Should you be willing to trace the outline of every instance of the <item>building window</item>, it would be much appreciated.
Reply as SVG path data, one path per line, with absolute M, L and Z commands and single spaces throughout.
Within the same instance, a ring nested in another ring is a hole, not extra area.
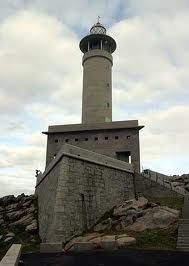
M 58 139 L 55 139 L 55 143 L 58 143 Z
M 109 102 L 108 104 L 107 102 L 107 108 L 111 107 L 110 106 Z
M 107 83 L 107 87 L 109 87 L 109 83 Z
M 115 136 L 116 141 L 118 139 L 120 138 L 117 136 Z
M 95 141 L 98 141 L 98 137 L 95 137 Z
M 130 139 L 130 136 L 127 136 L 127 139 Z
M 65 142 L 69 142 L 69 139 L 66 139 Z
M 108 140 L 108 137 L 105 137 L 105 140 Z
M 88 138 L 85 138 L 85 141 L 88 141 Z
M 75 138 L 75 141 L 78 141 L 78 138 Z

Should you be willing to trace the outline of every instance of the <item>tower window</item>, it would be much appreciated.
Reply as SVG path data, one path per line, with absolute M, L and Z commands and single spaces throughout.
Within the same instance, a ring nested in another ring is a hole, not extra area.
M 108 109 L 110 106 L 110 104 L 108 102 L 107 105 Z
M 127 136 L 127 139 L 130 139 L 131 136 Z
M 108 140 L 108 137 L 105 137 L 105 140 Z
M 98 141 L 98 137 L 95 137 L 95 141 Z
M 117 136 L 115 136 L 116 141 L 118 139 L 120 138 Z
M 55 139 L 55 143 L 58 143 L 58 139 Z
M 53 156 L 55 159 L 56 155 L 56 154 L 54 154 Z
M 65 142 L 69 142 L 69 139 L 66 139 Z
M 88 138 L 85 138 L 85 141 L 88 141 Z
M 109 83 L 107 83 L 107 87 L 109 87 Z
M 75 138 L 75 141 L 78 141 L 78 138 Z

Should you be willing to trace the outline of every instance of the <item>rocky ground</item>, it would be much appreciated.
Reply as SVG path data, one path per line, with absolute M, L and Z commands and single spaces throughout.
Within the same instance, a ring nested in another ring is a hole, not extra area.
M 0 251 L 4 251 L 13 243 L 22 243 L 26 248 L 26 250 L 28 246 L 29 249 L 37 243 L 39 242 L 38 232 L 37 213 L 37 200 L 34 195 L 28 196 L 22 194 L 17 197 L 11 195 L 0 198 Z
M 180 213 L 179 209 L 181 209 L 183 202 L 182 200 L 177 198 L 171 199 L 148 199 L 141 197 L 137 200 L 134 199 L 126 201 L 104 214 L 104 216 L 95 224 L 91 230 L 80 236 L 76 236 L 67 243 L 64 247 L 65 251 L 73 251 L 74 243 L 83 242 L 91 243 L 94 249 L 104 248 L 108 242 L 114 242 L 118 248 L 133 247 L 138 248 L 167 248 L 174 249 L 176 244 L 178 222 Z M 24 248 L 23 251 L 26 252 L 39 251 L 39 246 L 40 240 L 38 234 L 37 209 L 37 200 L 34 195 L 28 196 L 23 194 L 16 197 L 12 195 L 0 198 L 0 257 L 5 253 L 12 243 L 22 243 Z
M 147 199 L 143 197 L 141 197 L 137 200 L 134 199 L 126 201 L 120 205 L 116 206 L 109 212 L 104 215 L 97 224 L 93 227 L 91 231 L 86 233 L 81 236 L 77 236 L 65 245 L 65 251 L 74 249 L 75 243 L 85 242 L 92 243 L 91 247 L 95 249 L 98 248 L 102 248 L 103 249 L 107 242 L 116 242 L 116 246 L 119 248 L 122 248 L 134 245 L 135 247 L 137 244 L 137 240 L 139 240 L 141 236 L 141 232 L 146 238 L 146 232 L 148 235 L 148 237 L 154 238 L 158 234 L 163 232 L 162 239 L 166 237 L 171 232 L 173 239 L 176 234 L 180 212 L 179 210 L 175 209 L 155 203 L 151 202 Z M 157 238 L 155 241 L 160 241 L 157 236 Z M 176 236 L 174 240 L 176 242 Z
M 188 193 L 189 191 L 189 174 L 184 174 L 180 176 L 178 175 L 174 175 L 170 177 L 169 182 L 171 183 L 173 187 L 180 187 L 184 188 Z

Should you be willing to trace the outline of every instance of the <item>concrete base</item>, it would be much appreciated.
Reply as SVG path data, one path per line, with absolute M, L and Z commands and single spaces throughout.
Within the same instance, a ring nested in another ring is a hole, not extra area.
M 3 258 L 0 263 L 0 266 L 17 266 L 19 262 L 19 257 L 20 259 L 22 245 L 20 244 L 13 244 L 9 249 L 6 254 Z
M 41 243 L 40 246 L 40 252 L 43 253 L 55 253 L 62 252 L 63 248 L 62 250 L 62 243 Z

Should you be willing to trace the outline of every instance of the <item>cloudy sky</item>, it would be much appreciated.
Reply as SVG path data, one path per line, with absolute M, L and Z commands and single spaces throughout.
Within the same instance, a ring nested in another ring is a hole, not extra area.
M 141 132 L 141 163 L 144 168 L 149 168 L 167 174 L 178 174 L 189 173 L 189 142 L 188 138 L 189 126 L 189 51 L 189 0 L 95 0 L 97 1 L 77 0 L 0 0 L 0 116 L 1 122 L 0 133 L 0 197 L 8 194 L 33 193 L 35 184 L 35 169 L 44 169 L 46 142 L 46 136 L 41 134 L 49 125 L 54 124 L 81 123 L 81 115 L 82 69 L 81 62 L 82 54 L 78 47 L 80 39 L 88 33 L 90 28 L 97 21 L 97 15 L 101 16 L 101 22 L 108 28 L 108 34 L 115 38 L 118 47 L 114 55 L 113 80 L 113 116 L 114 120 L 138 119 L 145 127 Z

